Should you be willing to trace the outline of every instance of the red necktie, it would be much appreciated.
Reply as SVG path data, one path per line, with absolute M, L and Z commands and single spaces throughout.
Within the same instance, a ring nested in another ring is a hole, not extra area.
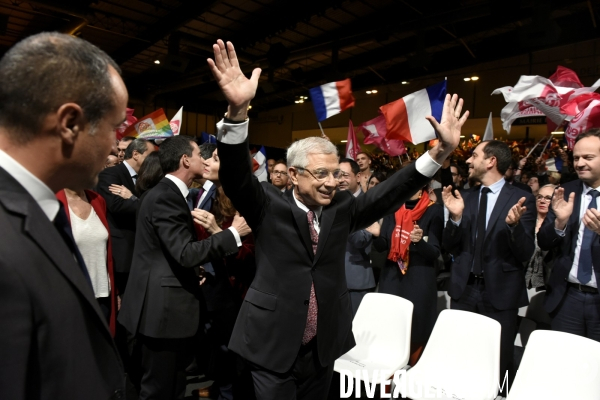
M 311 287 L 307 320 L 302 340 L 302 344 L 305 345 L 316 336 L 317 330 L 317 322 L 318 306 L 313 283 Z M 313 253 L 316 254 L 318 241 L 318 234 L 314 226 L 315 213 L 312 211 L 307 212 L 309 230 L 311 238 Z

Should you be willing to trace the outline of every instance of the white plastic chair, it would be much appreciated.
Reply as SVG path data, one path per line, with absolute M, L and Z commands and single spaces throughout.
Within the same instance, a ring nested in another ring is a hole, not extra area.
M 513 384 L 508 394 L 507 400 L 530 400 L 534 399 L 555 400 L 561 399 L 586 400 L 600 400 L 600 343 L 590 339 L 568 333 L 544 330 L 537 330 L 531 334 Z
M 384 371 L 389 371 L 391 376 L 397 370 L 404 368 L 408 363 L 410 352 L 410 336 L 412 321 L 413 306 L 412 302 L 397 296 L 380 293 L 369 293 L 364 296 L 355 316 L 352 329 L 356 342 L 356 346 L 335 361 L 334 370 L 339 373 L 348 372 L 354 377 L 356 371 L 360 370 L 359 376 L 361 380 L 371 382 L 381 382 L 381 375 L 374 376 L 374 371 L 380 374 Z
M 416 400 L 427 398 L 473 400 L 492 400 L 496 398 L 498 391 L 501 325 L 496 321 L 474 313 L 456 310 L 443 310 L 439 315 L 429 340 L 420 359 L 414 367 L 408 370 L 400 380 L 399 389 L 401 396 Z

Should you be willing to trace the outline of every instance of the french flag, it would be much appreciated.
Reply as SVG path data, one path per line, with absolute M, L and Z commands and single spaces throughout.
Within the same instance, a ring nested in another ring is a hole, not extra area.
M 267 166 L 266 149 L 262 146 L 253 156 L 254 161 L 255 160 L 258 165 L 258 169 L 254 171 L 254 175 L 258 178 L 259 181 L 263 182 L 267 182 L 267 177 L 268 173 Z
M 425 117 L 433 116 L 439 123 L 441 119 L 443 106 L 446 94 L 446 80 L 403 97 L 393 102 L 380 107 L 380 109 L 385 118 L 387 127 L 387 134 L 386 139 L 403 140 L 409 141 L 416 145 L 436 138 L 436 134 L 434 129 Z
M 314 109 L 318 120 L 320 122 L 349 108 L 355 106 L 355 100 L 352 94 L 351 85 L 351 81 L 349 78 L 342 81 L 328 83 L 311 89 L 309 90 Z

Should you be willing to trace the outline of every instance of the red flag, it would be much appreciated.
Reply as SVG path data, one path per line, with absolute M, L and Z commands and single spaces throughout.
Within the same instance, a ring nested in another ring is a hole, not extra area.
M 558 66 L 556 72 L 549 77 L 549 79 L 555 86 L 566 87 L 574 88 L 575 89 L 584 87 L 583 85 L 574 71 L 568 68 L 562 66 Z
M 357 140 L 353 125 L 352 120 L 349 120 L 349 124 L 347 140 L 346 145 L 346 158 L 350 158 L 355 160 L 357 155 L 361 150 Z
M 371 120 L 365 122 L 360 125 L 359 128 L 363 133 L 365 138 L 364 140 L 364 144 L 375 144 L 376 146 L 381 148 L 381 144 L 387 133 L 387 129 L 385 117 L 383 115 L 379 115 L 379 116 Z
M 137 122 L 137 118 L 133 115 L 134 109 L 126 108 L 126 119 L 120 126 L 116 128 L 116 137 L 119 141 L 121 139 L 125 136 L 124 134 L 127 128 Z
M 575 141 L 578 135 L 594 127 L 600 126 L 600 95 L 593 93 L 588 95 L 583 95 L 576 97 L 570 102 L 561 107 L 561 111 L 564 109 L 570 112 L 579 111 L 579 113 L 570 121 L 568 126 L 565 130 L 565 136 L 569 149 L 573 149 Z
M 382 115 L 381 115 L 360 125 L 360 127 L 365 137 L 364 144 L 374 144 L 389 155 L 396 156 L 406 153 L 406 149 L 403 141 L 394 139 L 386 139 L 387 129 L 385 117 Z

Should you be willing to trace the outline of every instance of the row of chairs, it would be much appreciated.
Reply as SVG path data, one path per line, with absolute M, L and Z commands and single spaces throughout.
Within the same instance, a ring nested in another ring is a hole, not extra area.
M 427 345 L 418 363 L 412 367 L 408 366 L 413 305 L 410 301 L 396 296 L 371 292 L 364 297 L 353 322 L 353 332 L 358 345 L 335 361 L 334 370 L 340 374 L 361 370 L 359 380 L 372 384 L 381 378 L 374 372 L 389 371 L 401 371 L 396 382 L 397 390 L 392 383 L 392 392 L 399 391 L 401 397 L 416 400 L 428 398 L 462 400 L 493 400 L 497 398 L 499 386 L 500 337 L 501 327 L 497 321 L 474 313 L 456 310 L 444 310 L 440 313 Z M 586 338 L 566 333 L 544 330 L 536 330 L 530 336 L 516 377 L 506 400 L 561 399 L 600 400 L 600 343 Z

